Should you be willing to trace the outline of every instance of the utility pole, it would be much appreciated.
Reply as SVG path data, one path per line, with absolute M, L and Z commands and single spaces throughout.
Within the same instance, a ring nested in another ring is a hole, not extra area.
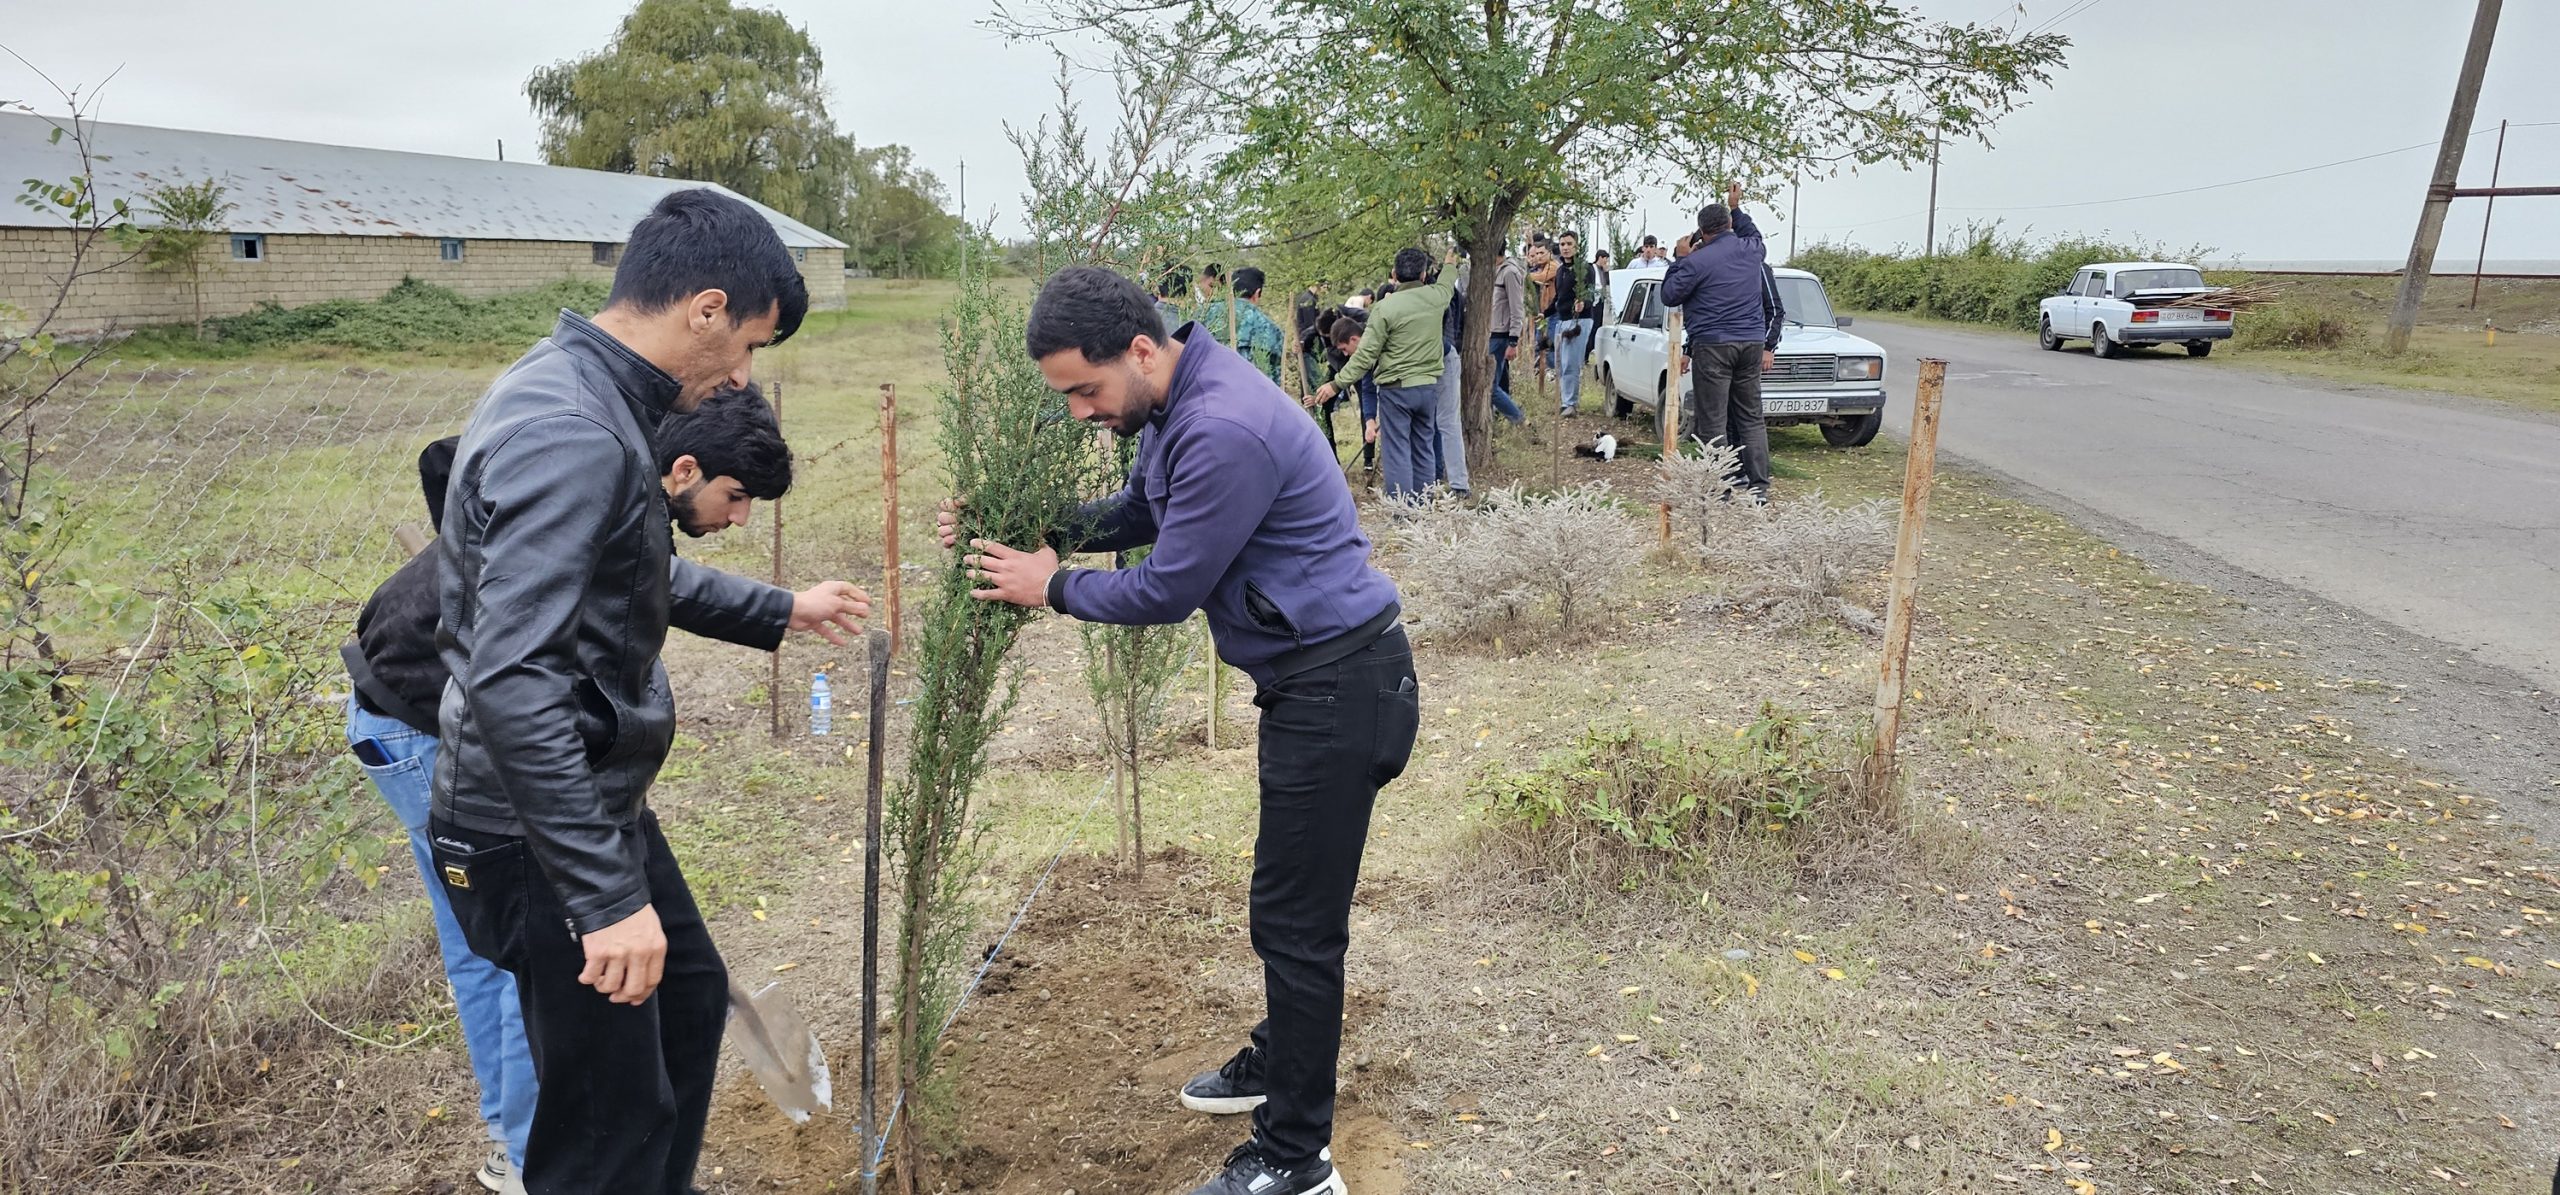
M 2478 260 L 2475 264 L 2475 277 L 2469 303 L 2471 309 L 2476 311 L 2490 230 L 2490 222 L 2494 212 L 2495 194 L 2486 199 Z M 2493 192 L 2497 187 L 2502 166 L 2503 148 L 2509 122 L 2502 118 L 2493 165 L 2490 188 Z
M 497 160 L 501 162 L 505 162 L 503 138 L 501 138 L 496 141 L 497 147 Z
M 2407 350 L 2460 170 L 2503 0 L 2480 0 L 2457 83 L 2446 130 L 2390 318 L 2385 351 L 2395 356 Z
M 1940 133 L 1933 129 L 1932 144 L 1930 186 L 1927 223 L 1925 257 L 1934 258 L 1934 233 L 1937 208 L 1940 147 Z
M 966 214 L 966 165 L 964 157 L 959 164 L 957 183 L 957 195 L 961 221 L 960 273 L 965 278 L 968 268 L 968 246 L 973 232 Z
M 1791 181 L 1791 193 L 1789 223 L 1788 259 L 1791 262 L 1796 250 L 1796 238 L 1800 205 L 1800 175 Z

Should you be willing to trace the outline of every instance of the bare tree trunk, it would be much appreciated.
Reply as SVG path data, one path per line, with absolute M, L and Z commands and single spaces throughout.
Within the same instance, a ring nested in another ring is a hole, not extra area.
M 1517 205 L 1504 199 L 1491 205 L 1465 239 L 1469 270 L 1459 351 L 1461 359 L 1461 425 L 1471 470 L 1490 466 L 1493 414 L 1491 400 L 1496 368 L 1489 352 L 1493 296 L 1499 272 L 1497 260 L 1517 211 Z

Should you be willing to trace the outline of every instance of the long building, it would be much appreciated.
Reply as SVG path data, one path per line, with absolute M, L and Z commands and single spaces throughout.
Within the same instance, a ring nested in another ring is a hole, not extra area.
M 563 279 L 609 279 L 628 231 L 665 193 L 704 184 L 686 180 L 133 125 L 98 123 L 84 127 L 93 155 L 93 184 L 104 203 L 121 199 L 140 214 L 146 194 L 160 186 L 217 180 L 233 210 L 203 252 L 201 282 L 206 316 L 237 314 L 269 302 L 291 307 L 329 299 L 371 299 L 412 277 L 473 296 L 529 289 Z M 86 335 L 193 318 L 195 297 L 183 272 L 128 263 L 77 283 L 52 327 L 58 333 Z M 39 315 L 52 307 L 72 260 L 75 235 L 56 211 L 0 201 L 0 307 Z M 25 113 L 0 113 L 0 175 L 13 201 L 21 180 L 65 181 L 81 169 L 70 137 L 55 138 L 56 120 Z M 843 242 L 749 199 L 770 220 L 799 263 L 816 309 L 844 304 Z M 29 318 L 0 309 L 0 336 Z

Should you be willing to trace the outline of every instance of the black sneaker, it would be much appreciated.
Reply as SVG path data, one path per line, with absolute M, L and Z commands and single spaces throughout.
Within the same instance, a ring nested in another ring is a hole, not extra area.
M 1267 1094 L 1262 1065 L 1262 1057 L 1257 1049 L 1248 1046 L 1215 1071 L 1204 1073 L 1187 1082 L 1180 1092 L 1181 1103 L 1191 1110 L 1212 1114 L 1248 1113 L 1267 1101 Z
M 1262 1156 L 1259 1142 L 1250 1140 L 1232 1152 L 1221 1174 L 1195 1189 L 1190 1195 L 1349 1195 L 1347 1185 L 1329 1161 L 1321 1158 L 1296 1169 L 1279 1168 Z

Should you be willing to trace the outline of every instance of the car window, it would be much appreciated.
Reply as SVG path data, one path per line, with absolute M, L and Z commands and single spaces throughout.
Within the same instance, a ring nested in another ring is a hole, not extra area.
M 1650 283 L 1639 282 L 1631 288 L 1627 301 L 1619 317 L 1619 322 L 1629 324 L 1641 324 L 1654 288 Z
M 2084 276 L 2082 285 L 2078 293 L 2084 296 L 2096 297 L 2104 294 L 2104 274 L 2099 271 L 2090 271 Z
M 1788 322 L 1821 327 L 1836 327 L 1836 320 L 1825 291 L 1818 279 L 1783 275 L 1776 278 L 1777 289 Z
M 2199 271 L 2191 268 L 2167 268 L 2162 269 L 2130 270 L 2119 272 L 2117 280 L 2120 292 L 2126 294 L 2148 289 L 2201 288 L 2204 282 Z

